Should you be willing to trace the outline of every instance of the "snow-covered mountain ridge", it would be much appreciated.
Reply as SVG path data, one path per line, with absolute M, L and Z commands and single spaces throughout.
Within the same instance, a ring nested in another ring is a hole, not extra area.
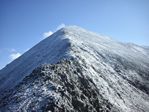
M 132 112 L 148 112 L 149 110 L 149 54 L 148 49 L 137 45 L 132 44 L 128 44 L 117 42 L 105 36 L 99 35 L 76 26 L 69 26 L 59 30 L 49 37 L 42 41 L 24 54 L 19 58 L 8 65 L 0 71 L 0 89 L 1 97 L 6 96 L 6 98 L 3 98 L 1 105 L 0 103 L 1 110 L 9 110 L 15 111 L 18 109 L 19 111 L 32 110 L 34 106 L 34 110 L 47 111 L 46 106 L 52 100 L 45 101 L 44 99 L 50 97 L 54 98 L 58 100 L 57 104 L 54 103 L 55 106 L 50 106 L 49 110 L 53 107 L 55 111 L 64 108 L 69 111 L 73 110 L 76 111 L 85 111 L 84 109 L 91 111 L 109 111 Z M 54 88 L 62 87 L 66 89 L 64 100 L 60 92 L 56 93 L 57 89 L 53 90 L 50 89 L 54 86 Z M 81 102 L 82 106 L 81 107 L 74 105 L 73 99 L 74 101 L 73 94 L 69 91 L 72 89 L 76 95 L 75 97 L 77 103 Z M 87 90 L 84 90 L 81 86 L 83 82 L 86 82 L 89 87 Z M 36 73 L 41 79 L 41 81 L 35 78 L 36 76 L 33 70 L 37 68 L 35 71 L 40 71 Z M 68 79 L 67 84 L 64 79 L 60 80 L 61 74 Z M 49 69 L 49 66 L 61 66 L 57 68 Z M 7 97 L 4 93 L 5 90 L 10 90 Z M 22 99 L 17 102 L 11 99 L 16 98 Z M 96 93 L 93 95 L 87 95 L 85 91 L 88 93 Z M 74 86 L 73 89 L 69 87 L 68 83 Z M 82 93 L 85 98 L 81 99 Z M 76 70 L 78 67 L 83 69 L 79 70 Z M 98 100 L 95 105 L 95 99 L 99 99 Z M 44 102 L 46 103 L 44 105 L 40 105 Z M 66 59 L 68 62 L 62 61 Z M 41 72 L 41 68 L 45 68 Z M 44 80 L 48 80 L 47 84 Z M 52 77 L 53 77 L 49 79 L 46 77 Z M 34 90 L 35 95 L 32 94 Z M 66 63 L 67 67 L 64 67 Z M 95 94 L 96 98 L 93 98 Z M 53 93 L 54 96 L 50 95 Z M 45 77 L 41 77 L 45 75 Z

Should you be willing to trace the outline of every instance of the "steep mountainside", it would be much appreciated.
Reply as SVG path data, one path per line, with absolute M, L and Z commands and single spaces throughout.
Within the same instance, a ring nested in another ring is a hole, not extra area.
M 17 86 L 14 89 L 14 90 L 10 92 L 9 97 L 4 98 L 0 105 L 4 111 L 9 110 L 16 112 L 17 111 L 53 111 L 63 111 L 61 112 L 68 111 L 80 111 L 87 112 L 96 111 L 100 111 L 104 110 L 105 111 L 116 110 L 116 108 L 105 99 L 103 98 L 102 94 L 98 91 L 97 87 L 91 78 L 86 75 L 83 75 L 83 71 L 84 73 L 86 72 L 84 68 L 82 68 L 86 66 L 80 66 L 80 65 L 77 61 L 73 60 L 64 60 L 60 62 L 60 63 L 52 65 L 44 65 L 36 69 L 28 76 Z
M 137 45 L 131 44 L 126 44 L 115 41 L 105 36 L 99 35 L 85 30 L 76 26 L 68 26 L 58 31 L 51 36 L 42 41 L 27 52 L 19 58 L 8 65 L 0 71 L 0 90 L 1 96 L 0 111 L 11 111 L 46 111 L 50 110 L 55 112 L 56 111 L 67 111 L 88 112 L 94 111 L 101 112 L 105 111 L 122 112 L 148 112 L 149 110 L 149 51 L 147 47 L 142 47 Z

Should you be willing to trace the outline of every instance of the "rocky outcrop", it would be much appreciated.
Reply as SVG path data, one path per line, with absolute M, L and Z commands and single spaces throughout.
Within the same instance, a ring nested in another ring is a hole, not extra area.
M 73 60 L 64 60 L 54 65 L 44 65 L 35 69 L 29 76 L 25 77 L 25 79 L 17 86 L 12 90 L 10 92 L 9 96 L 5 98 L 3 98 L 2 102 L 0 104 L 1 110 L 8 111 L 42 111 L 47 112 L 45 111 L 60 112 L 107 112 L 116 111 L 116 109 L 108 100 L 104 99 L 102 95 L 99 91 L 96 85 L 91 78 L 84 74 L 84 69 L 77 61 Z

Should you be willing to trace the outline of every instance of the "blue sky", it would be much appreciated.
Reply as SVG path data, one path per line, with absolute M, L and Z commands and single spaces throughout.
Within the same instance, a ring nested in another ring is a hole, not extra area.
M 26 51 L 40 41 L 47 35 L 66 25 L 77 25 L 89 30 L 109 36 L 116 40 L 124 42 L 132 42 L 140 45 L 144 45 L 149 46 L 149 0 L 0 0 L 0 68 L 1 68 Z

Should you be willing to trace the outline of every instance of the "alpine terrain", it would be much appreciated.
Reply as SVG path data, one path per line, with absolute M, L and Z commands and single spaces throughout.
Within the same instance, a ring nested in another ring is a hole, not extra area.
M 149 47 L 145 47 L 133 44 L 128 43 L 124 43 L 118 42 L 106 36 L 101 35 L 91 32 L 79 27 L 75 26 L 66 26 L 40 42 L 32 48 L 17 59 L 12 62 L 5 67 L 0 71 L 0 112 L 149 112 Z

